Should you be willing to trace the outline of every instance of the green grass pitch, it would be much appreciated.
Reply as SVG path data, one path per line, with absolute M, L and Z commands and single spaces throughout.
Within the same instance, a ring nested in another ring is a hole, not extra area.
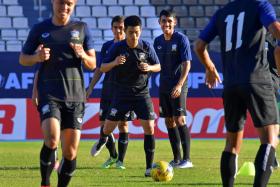
M 101 169 L 101 164 L 108 158 L 108 152 L 105 147 L 101 154 L 94 158 L 90 156 L 90 151 L 93 141 L 81 141 L 78 156 L 78 168 L 70 184 L 71 187 L 115 186 L 125 186 L 129 187 L 146 186 L 166 186 L 213 187 L 217 187 L 221 186 L 219 170 L 220 155 L 224 145 L 224 140 L 192 140 L 191 151 L 191 158 L 195 168 L 189 169 L 175 169 L 174 179 L 169 182 L 155 182 L 150 178 L 144 178 L 145 164 L 145 160 L 142 140 L 130 140 L 125 161 L 126 170 L 119 170 L 114 168 L 106 169 Z M 43 142 L 38 141 L 34 142 L 0 142 L 0 187 L 36 187 L 40 186 L 39 160 L 39 151 Z M 259 140 L 245 140 L 239 158 L 239 167 L 246 161 L 253 161 L 259 145 Z M 168 161 L 172 160 L 172 155 L 170 146 L 168 140 L 157 140 L 156 144 L 155 161 L 163 160 Z M 239 187 L 252 186 L 253 177 L 247 176 L 237 176 L 235 186 Z M 280 187 L 280 169 L 274 171 L 270 180 L 268 187 Z M 57 174 L 53 172 L 51 180 L 52 186 L 56 186 Z M 280 151 L 278 150 L 279 160 L 280 158 Z M 61 159 L 61 152 L 59 156 Z

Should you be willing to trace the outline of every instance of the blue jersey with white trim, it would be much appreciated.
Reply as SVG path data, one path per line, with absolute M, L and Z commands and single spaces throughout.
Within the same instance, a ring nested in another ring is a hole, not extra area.
M 269 84 L 271 81 L 271 77 L 269 71 L 269 66 L 265 54 L 265 41 L 266 29 L 263 27 L 268 27 L 272 22 L 276 21 L 276 14 L 271 4 L 265 0 L 236 0 L 229 3 L 221 9 L 218 10 L 211 19 L 209 23 L 206 27 L 200 34 L 199 38 L 208 43 L 217 36 L 219 37 L 221 44 L 221 51 L 223 66 L 224 87 L 225 87 L 237 84 L 260 83 Z
M 182 62 L 189 61 L 193 60 L 192 59 L 190 44 L 188 38 L 183 34 L 175 31 L 172 35 L 171 39 L 166 41 L 163 34 L 157 37 L 154 42 L 154 47 L 160 61 L 161 66 L 160 79 L 160 92 L 170 93 L 174 87 L 178 82 L 181 76 L 182 68 Z M 187 90 L 187 82 L 186 80 L 182 88 L 182 92 Z
M 127 44 L 126 40 L 121 41 L 114 44 L 110 49 L 107 56 L 101 63 L 109 63 L 113 61 L 117 56 L 124 55 L 126 58 L 126 62 L 123 64 L 117 66 L 112 69 L 112 80 L 115 89 L 114 93 L 114 97 L 123 98 L 130 99 L 128 98 L 143 97 L 149 97 L 149 93 L 148 80 L 150 76 L 150 72 L 142 72 L 138 67 L 139 63 L 144 62 L 150 64 L 150 65 L 159 64 L 158 58 L 152 45 L 147 42 L 140 39 L 137 46 L 134 48 L 130 48 Z
M 50 49 L 50 59 L 40 63 L 38 78 L 38 92 L 39 100 L 51 100 L 75 102 L 85 102 L 85 92 L 83 72 L 81 59 L 77 57 L 74 51 L 70 46 L 70 42 L 82 44 L 85 51 L 87 51 L 93 48 L 91 35 L 87 26 L 86 23 L 70 20 L 68 24 L 64 26 L 57 26 L 53 24 L 51 18 L 44 21 L 33 26 L 26 41 L 22 50 L 23 54 L 34 54 L 37 48 L 41 43 L 45 47 Z

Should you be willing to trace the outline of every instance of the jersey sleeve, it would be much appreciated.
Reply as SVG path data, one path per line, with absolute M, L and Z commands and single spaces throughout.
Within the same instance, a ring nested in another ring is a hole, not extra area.
M 206 27 L 202 30 L 199 36 L 199 38 L 207 43 L 210 43 L 215 37 L 218 33 L 215 23 L 216 23 L 217 15 L 217 11 L 212 17 L 210 20 L 210 21 Z
M 277 20 L 275 11 L 271 4 L 266 0 L 262 0 L 264 1 L 260 1 L 259 6 L 260 20 L 263 25 L 267 28 L 269 25 Z
M 35 50 L 36 50 L 40 43 L 39 42 L 39 33 L 40 33 L 38 28 L 37 25 L 34 25 L 30 31 L 26 41 L 22 49 L 22 53 L 29 55 L 30 55 L 34 54 Z
M 180 55 L 182 62 L 189 61 L 190 61 L 192 60 L 192 56 L 190 47 L 190 43 L 187 37 L 185 36 L 184 36 L 181 41 L 180 49 L 179 49 L 180 51 Z
M 86 23 L 84 23 L 85 25 L 84 27 L 85 37 L 84 41 L 83 46 L 85 50 L 86 51 L 87 51 L 94 48 L 93 43 L 92 36 L 90 31 Z
M 113 61 L 119 54 L 118 53 L 118 45 L 119 47 L 118 43 L 113 44 L 110 48 L 109 47 L 108 54 L 106 54 L 105 58 L 102 59 L 102 63 L 109 63 Z
M 103 44 L 100 52 L 100 58 L 97 63 L 97 67 L 99 67 L 100 69 L 103 60 L 106 56 L 106 52 L 107 48 L 105 44 Z

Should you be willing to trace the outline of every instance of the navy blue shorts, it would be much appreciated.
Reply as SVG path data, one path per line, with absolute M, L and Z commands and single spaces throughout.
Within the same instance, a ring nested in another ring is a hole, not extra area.
M 85 109 L 85 104 L 82 102 L 62 102 L 50 100 L 48 101 L 39 102 L 38 108 L 37 109 L 40 114 L 40 118 L 42 123 L 45 119 L 51 118 L 55 118 L 59 120 L 61 128 L 61 130 L 69 128 L 74 129 L 81 129 L 81 127 L 83 122 L 83 118 Z
M 101 98 L 100 104 L 99 119 L 101 121 L 105 121 L 105 120 L 110 109 L 110 106 L 112 102 L 113 101 L 108 99 L 106 100 Z M 128 117 L 126 117 L 120 121 L 131 121 L 135 119 L 136 117 L 135 113 L 132 111 L 130 111 Z
M 124 99 L 114 98 L 110 107 L 109 113 L 107 115 L 106 119 L 113 121 L 124 121 L 130 116 L 130 112 L 132 111 L 136 114 L 137 118 L 144 120 L 153 120 L 157 117 L 156 116 L 154 112 L 154 109 L 152 101 L 150 97 L 146 98 L 141 98 L 143 97 L 137 98 L 133 99 Z
M 268 125 L 275 124 L 279 124 L 279 112 L 277 108 L 277 104 L 274 89 L 272 85 L 264 84 L 245 84 L 243 85 L 239 85 L 224 89 L 223 98 L 225 113 L 225 117 L 226 127 L 229 132 L 237 132 L 243 130 L 246 118 L 247 109 L 251 115 L 255 127 L 259 128 Z
M 171 97 L 170 93 L 160 93 L 159 98 L 159 105 L 160 117 L 164 117 L 164 118 L 168 117 L 179 116 L 186 116 L 186 102 L 187 92 L 182 92 L 180 96 L 179 97 L 174 99 L 172 98 Z

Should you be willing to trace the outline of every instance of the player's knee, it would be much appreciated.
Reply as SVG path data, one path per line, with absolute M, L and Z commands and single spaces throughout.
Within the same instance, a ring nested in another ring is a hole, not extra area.
M 165 118 L 165 123 L 167 128 L 174 128 L 176 125 L 175 120 L 174 122 L 173 118 Z
M 56 149 L 58 146 L 58 141 L 54 139 L 48 139 L 50 140 L 45 140 L 45 145 L 51 149 Z
M 149 135 L 153 135 L 154 133 L 154 129 L 153 125 L 150 125 L 144 128 L 144 134 Z
M 185 117 L 186 116 L 177 116 L 173 118 L 175 119 L 174 120 L 176 124 L 176 125 L 181 126 L 182 126 L 186 124 Z
M 74 160 L 77 156 L 77 155 L 75 151 L 65 151 L 67 152 L 63 153 L 63 157 L 67 159 L 68 160 Z
M 123 122 L 123 121 L 119 123 L 118 126 L 119 132 L 124 133 L 128 133 L 128 122 Z

